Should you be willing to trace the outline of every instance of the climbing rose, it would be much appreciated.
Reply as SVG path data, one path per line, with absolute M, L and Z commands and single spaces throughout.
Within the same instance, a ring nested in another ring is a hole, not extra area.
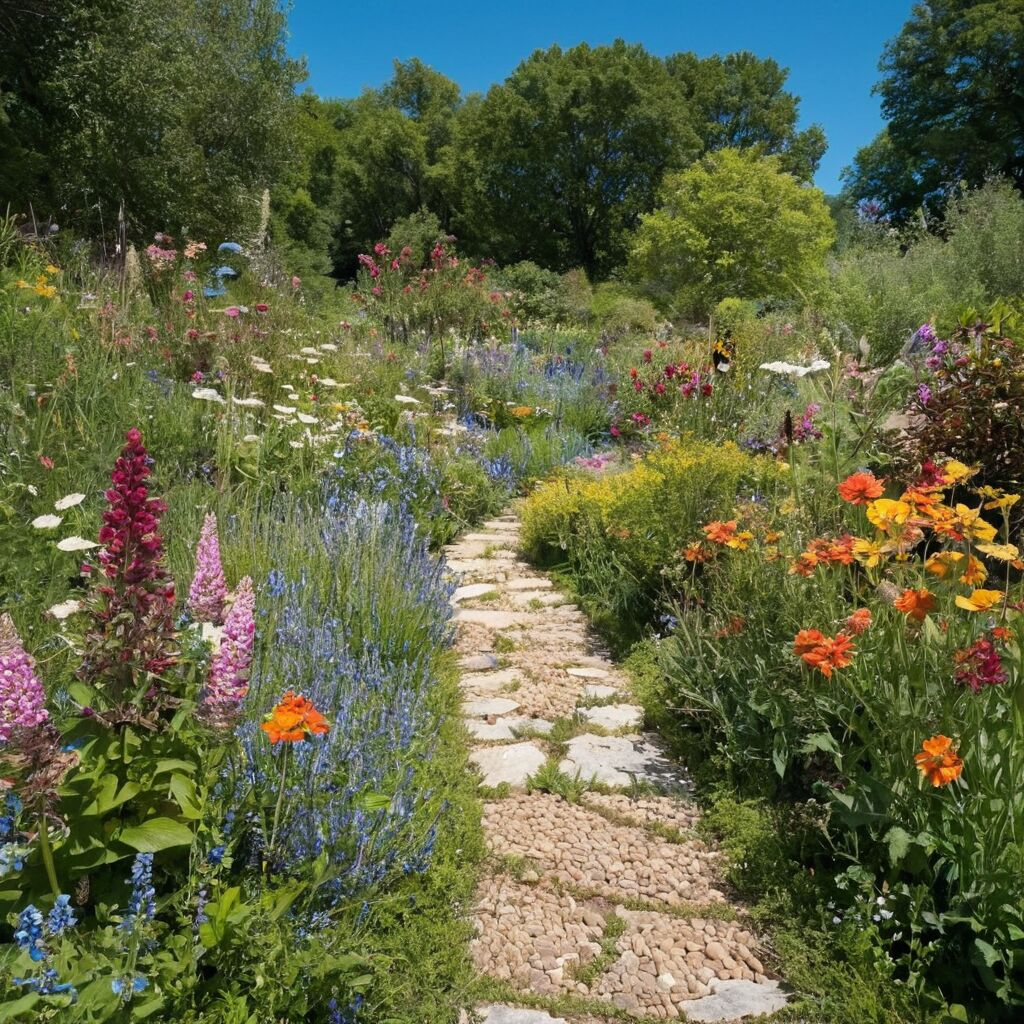
M 251 578 L 246 576 L 239 583 L 233 604 L 226 617 L 220 647 L 214 655 L 211 663 L 208 682 L 202 701 L 208 712 L 219 725 L 229 723 L 242 700 L 247 694 L 255 630 L 254 615 L 254 595 Z
M 216 517 L 209 512 L 205 517 L 196 551 L 196 570 L 189 590 L 188 606 L 197 620 L 218 624 L 223 621 L 224 604 L 227 591 L 221 562 Z

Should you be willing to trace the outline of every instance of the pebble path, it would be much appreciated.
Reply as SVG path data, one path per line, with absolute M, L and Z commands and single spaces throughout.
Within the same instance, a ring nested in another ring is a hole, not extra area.
M 644 1022 L 663 1020 L 730 1021 L 778 1010 L 787 1001 L 761 960 L 759 942 L 719 886 L 716 855 L 692 831 L 699 816 L 684 769 L 667 758 L 656 735 L 642 733 L 642 709 L 631 701 L 629 680 L 597 646 L 582 611 L 518 555 L 519 522 L 508 513 L 467 534 L 444 550 L 451 570 L 462 582 L 453 596 L 466 725 L 475 743 L 470 758 L 480 770 L 485 796 L 483 822 L 490 858 L 476 897 L 472 951 L 475 968 L 508 997 L 476 1008 L 464 1018 L 495 1024 L 600 1024 L 626 1015 Z M 543 772 L 544 789 L 527 785 Z

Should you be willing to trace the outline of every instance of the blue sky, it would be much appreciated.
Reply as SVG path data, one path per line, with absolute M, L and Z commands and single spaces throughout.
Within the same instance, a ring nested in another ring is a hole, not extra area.
M 378 86 L 390 77 L 392 60 L 417 57 L 457 81 L 465 91 L 480 91 L 501 80 L 531 51 L 556 43 L 568 47 L 584 41 L 596 46 L 619 37 L 640 43 L 658 56 L 687 49 L 702 55 L 746 49 L 790 68 L 789 88 L 801 98 L 801 124 L 821 123 L 830 143 L 816 180 L 827 193 L 839 190 L 839 172 L 882 125 L 878 104 L 870 89 L 878 78 L 877 65 L 885 41 L 897 33 L 909 13 L 913 0 L 650 0 L 508 0 L 504 3 L 439 3 L 380 0 L 359 3 L 343 0 L 293 0 L 290 50 L 308 59 L 309 85 L 323 96 L 355 96 L 365 86 Z

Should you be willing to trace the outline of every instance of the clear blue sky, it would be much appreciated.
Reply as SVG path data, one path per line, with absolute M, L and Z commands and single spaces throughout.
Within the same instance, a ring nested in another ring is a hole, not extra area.
M 840 171 L 881 126 L 878 102 L 871 92 L 884 42 L 898 32 L 912 7 L 912 0 L 591 0 L 505 0 L 505 4 L 395 0 L 292 0 L 290 52 L 308 59 L 309 85 L 323 96 L 352 97 L 368 86 L 377 87 L 390 77 L 392 60 L 417 57 L 461 84 L 464 91 L 481 91 L 504 78 L 530 52 L 557 43 L 566 48 L 584 41 L 594 46 L 622 37 L 660 55 L 690 49 L 701 55 L 745 49 L 790 68 L 789 88 L 800 97 L 801 124 L 821 123 L 830 144 L 816 179 L 827 193 L 838 191 Z

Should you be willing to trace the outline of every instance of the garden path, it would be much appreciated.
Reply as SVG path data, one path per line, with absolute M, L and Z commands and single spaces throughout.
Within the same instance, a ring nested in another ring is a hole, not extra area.
M 466 725 L 476 743 L 470 757 L 481 771 L 485 797 L 483 821 L 490 858 L 476 897 L 472 957 L 494 1002 L 474 1009 L 487 1024 L 594 1024 L 613 1019 L 729 1021 L 778 1009 L 786 1000 L 758 957 L 758 939 L 742 922 L 742 911 L 717 887 L 716 854 L 693 833 L 698 814 L 684 769 L 665 755 L 656 735 L 641 733 L 642 709 L 630 702 L 628 679 L 598 646 L 581 611 L 547 578 L 519 558 L 517 516 L 506 513 L 445 549 L 449 565 L 463 582 L 454 595 Z

